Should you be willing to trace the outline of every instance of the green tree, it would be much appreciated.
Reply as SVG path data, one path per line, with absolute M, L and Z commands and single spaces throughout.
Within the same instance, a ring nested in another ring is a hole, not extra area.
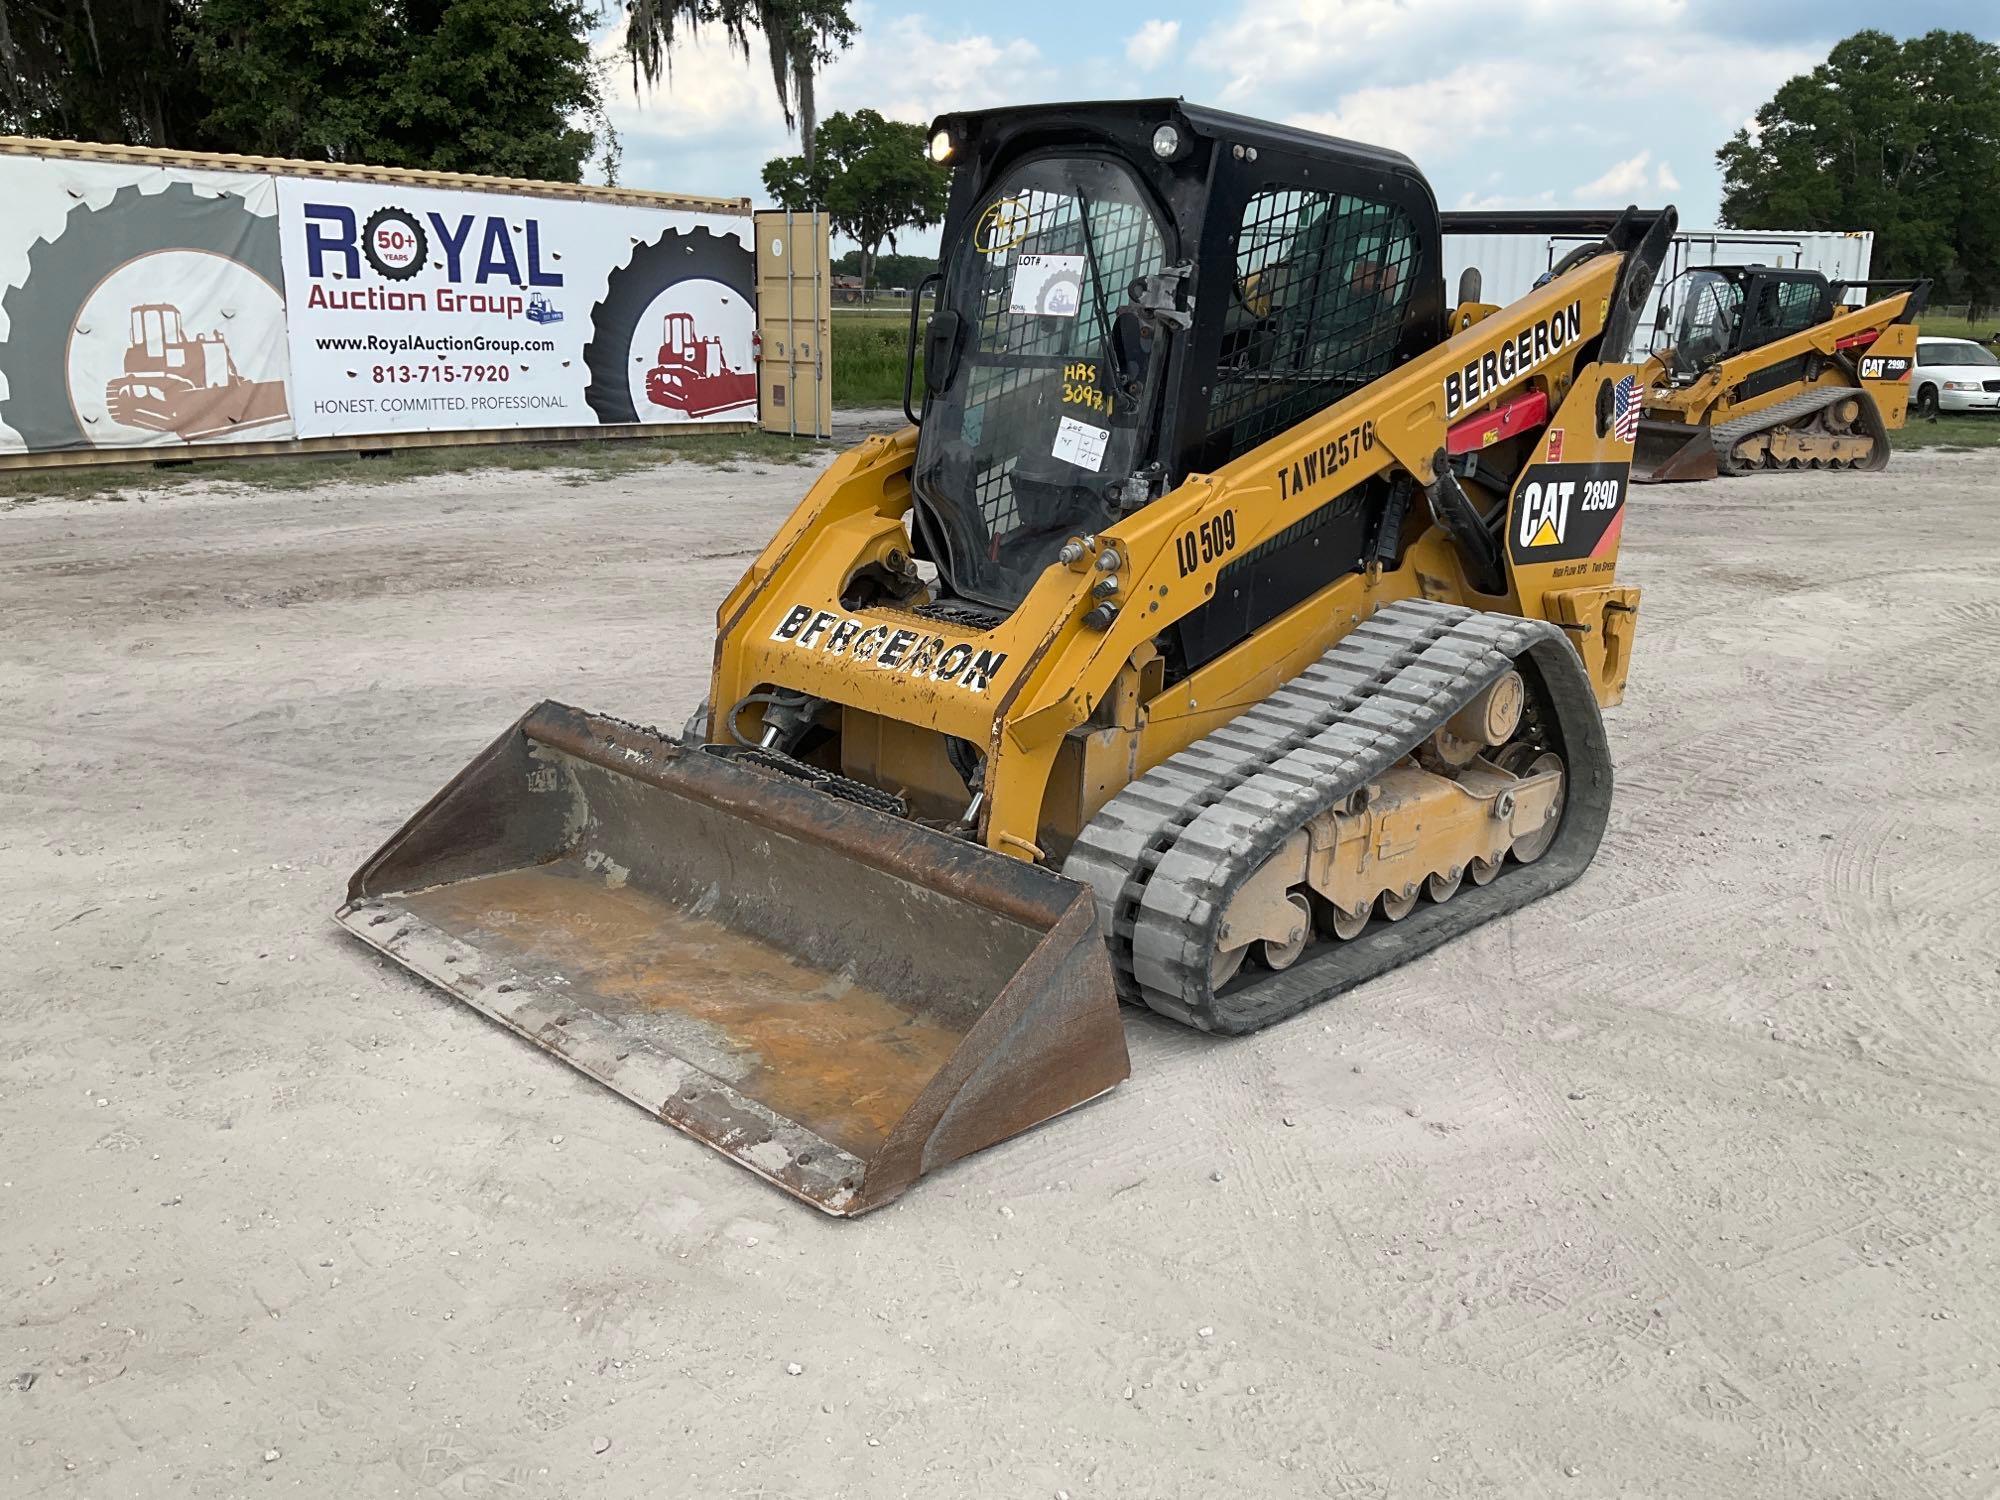
M 1869 229 L 1875 231 L 1874 273 L 1886 277 L 1932 277 L 1949 295 L 1987 304 L 2000 296 L 2000 48 L 1965 32 L 1934 31 L 1905 42 L 1871 29 L 1845 39 L 1809 74 L 1793 78 L 1717 154 L 1724 176 L 1723 221 L 1740 228 Z
M 209 132 L 254 153 L 567 181 L 578 180 L 595 141 L 575 120 L 596 110 L 600 98 L 587 43 L 588 14 L 575 0 L 205 0 L 194 24 L 196 58 L 213 106 L 204 123 Z
M 655 87 L 670 70 L 672 46 L 681 35 L 696 36 L 706 27 L 719 27 L 733 48 L 746 58 L 751 55 L 750 32 L 760 32 L 764 38 L 775 90 L 788 127 L 799 131 L 806 157 L 812 157 L 817 126 L 816 72 L 851 43 L 855 30 L 844 0 L 627 0 L 628 22 L 625 42 L 635 78 Z
M 931 255 L 881 254 L 866 267 L 877 285 L 914 289 L 924 277 L 937 269 L 937 259 Z M 830 270 L 838 274 L 860 276 L 863 270 L 863 252 L 857 249 L 845 252 L 834 260 Z
M 587 37 L 591 13 L 576 0 L 401 0 L 405 31 L 400 67 L 385 97 L 382 132 L 388 148 L 384 164 L 577 182 L 594 146 L 593 133 L 573 123 L 599 104 Z
M 66 4 L 0 0 L 0 60 L 7 61 L 0 129 L 33 135 L 575 181 L 595 142 L 579 120 L 604 122 L 584 0 L 123 0 L 116 17 L 97 14 L 105 0 Z M 607 162 L 616 162 L 615 138 L 607 143 Z
M 330 161 L 379 162 L 384 148 L 382 129 L 386 92 L 381 86 L 383 72 L 400 77 L 399 43 L 386 8 L 375 0 L 206 0 L 197 18 L 187 27 L 209 109 L 201 122 L 205 133 L 239 153 Z M 387 165 L 408 165 L 400 155 Z
M 194 0 L 124 0 L 101 16 L 97 0 L 0 0 L 0 132 L 57 138 L 186 148 L 227 147 L 204 136 L 199 124 L 208 110 L 185 31 L 194 11 Z
M 850 114 L 835 113 L 819 127 L 813 155 L 782 156 L 765 164 L 762 181 L 779 206 L 797 211 L 825 210 L 835 231 L 861 247 L 860 272 L 865 290 L 880 246 L 886 242 L 893 251 L 898 230 L 927 227 L 942 219 L 948 195 L 949 173 L 928 158 L 924 126 L 886 119 L 875 110 L 865 109 Z

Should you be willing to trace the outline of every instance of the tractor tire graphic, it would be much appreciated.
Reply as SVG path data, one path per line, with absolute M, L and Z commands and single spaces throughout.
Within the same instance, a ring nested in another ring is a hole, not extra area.
M 283 303 L 278 220 L 255 215 L 236 196 L 201 197 L 188 182 L 176 181 L 158 194 L 142 194 L 136 183 L 123 186 L 100 208 L 81 204 L 71 209 L 60 235 L 38 241 L 29 251 L 27 277 L 0 299 L 8 318 L 8 334 L 0 346 L 0 372 L 7 380 L 7 396 L 0 400 L 0 420 L 19 434 L 31 451 L 53 451 L 97 446 L 78 420 L 69 392 L 68 356 L 71 331 L 95 288 L 122 265 L 141 256 L 168 250 L 208 253 L 233 262 L 266 282 Z
M 592 337 L 583 352 L 591 383 L 584 394 L 602 424 L 634 424 L 643 420 L 632 401 L 629 367 L 637 347 L 651 348 L 658 343 L 658 328 L 641 328 L 640 319 L 664 290 L 692 278 L 715 282 L 741 298 L 746 307 L 755 307 L 755 259 L 753 251 L 738 239 L 699 227 L 686 231 L 668 231 L 656 241 L 636 246 L 626 265 L 610 273 L 604 296 L 592 310 Z

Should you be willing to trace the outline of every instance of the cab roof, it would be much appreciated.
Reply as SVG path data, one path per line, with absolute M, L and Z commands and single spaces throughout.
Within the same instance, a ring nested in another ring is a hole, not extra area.
M 1198 137 L 1220 142 L 1346 162 L 1421 177 L 1421 172 L 1411 159 L 1398 151 L 1193 104 L 1181 98 L 1064 102 L 947 113 L 936 118 L 931 129 L 961 130 L 979 136 L 1025 134 L 1057 138 L 1079 134 L 1108 135 L 1166 123 L 1178 123 Z

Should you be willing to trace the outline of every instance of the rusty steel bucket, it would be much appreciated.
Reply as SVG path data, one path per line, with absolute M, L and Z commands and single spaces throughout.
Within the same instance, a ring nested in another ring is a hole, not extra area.
M 1100 1095 L 1128 1076 L 1129 1065 L 1109 962 L 1088 890 L 1049 871 L 783 778 L 758 772 L 619 721 L 544 701 L 493 743 L 357 871 L 337 920 L 384 954 L 790 1193 L 834 1215 L 856 1215 L 894 1198 L 918 1177 Z
M 1711 428 L 1706 424 L 1691 424 L 1649 419 L 1640 422 L 1631 469 L 1633 483 L 1671 483 L 1715 479 L 1720 472 Z

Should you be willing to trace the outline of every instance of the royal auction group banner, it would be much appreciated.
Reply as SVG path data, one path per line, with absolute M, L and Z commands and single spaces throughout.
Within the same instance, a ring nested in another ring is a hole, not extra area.
M 744 419 L 756 413 L 754 265 L 749 218 L 670 212 L 608 204 L 281 177 L 277 189 L 293 386 L 301 435 L 517 426 L 539 427 Z
M 254 172 L 209 172 L 29 155 L 0 157 L 0 413 L 0 453 L 452 430 L 742 421 L 756 418 L 754 260 L 749 212 L 694 212 L 621 203 Z

